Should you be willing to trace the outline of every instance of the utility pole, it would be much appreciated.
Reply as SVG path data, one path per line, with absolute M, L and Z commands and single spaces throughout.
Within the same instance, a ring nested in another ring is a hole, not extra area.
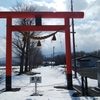
M 54 59 L 54 51 L 55 47 L 53 45 L 53 53 L 52 57 L 53 55 L 52 59 L 53 57 L 52 61 L 52 65 L 54 68 L 54 62 L 55 64 Z
M 77 78 L 76 67 L 76 59 L 75 46 L 75 38 L 74 33 L 75 35 L 74 28 L 74 19 L 72 17 L 72 33 L 73 45 L 73 49 L 74 61 L 74 66 L 75 78 Z M 73 0 L 71 0 L 71 12 L 73 12 Z

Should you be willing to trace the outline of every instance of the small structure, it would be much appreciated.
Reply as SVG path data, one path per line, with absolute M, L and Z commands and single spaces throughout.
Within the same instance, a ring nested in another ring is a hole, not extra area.
M 43 66 L 55 65 L 55 62 L 51 61 L 43 61 L 42 65 L 43 63 Z
M 40 76 L 36 76 L 34 77 L 30 77 L 30 83 L 35 83 L 35 93 L 31 95 L 34 96 L 39 96 L 39 94 L 37 92 L 37 83 L 41 83 L 42 79 Z
M 97 72 L 98 84 L 99 89 L 100 87 L 100 60 L 98 60 L 97 63 Z
M 76 58 L 76 66 L 79 67 L 97 67 L 97 61 L 100 60 L 100 57 L 95 56 L 91 55 L 84 55 L 86 56 Z M 72 66 L 74 66 L 74 63 L 72 59 Z

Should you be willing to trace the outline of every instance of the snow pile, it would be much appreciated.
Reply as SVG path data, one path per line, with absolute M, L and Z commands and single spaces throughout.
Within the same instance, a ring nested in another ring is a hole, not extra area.
M 20 91 L 15 91 L 17 92 L 12 91 L 6 92 L 1 92 L 0 95 L 0 100 L 90 100 L 95 98 L 92 97 L 72 97 L 72 94 L 76 92 L 75 90 L 71 90 L 61 89 L 54 88 L 54 86 L 65 86 L 67 85 L 65 73 L 65 69 L 60 67 L 55 66 L 54 68 L 50 67 L 52 66 L 44 67 L 43 66 L 38 68 L 31 71 L 36 72 L 38 72 L 42 74 L 38 74 L 34 76 L 38 76 L 42 77 L 42 83 L 37 83 L 38 88 L 37 89 L 38 94 L 40 94 L 43 96 L 29 96 L 32 95 L 35 91 L 35 85 L 34 83 L 30 83 L 30 77 L 32 77 L 32 74 L 31 76 L 27 75 L 24 74 L 19 76 L 14 74 L 13 72 L 12 79 L 12 87 L 15 88 L 21 88 Z M 73 79 L 73 84 L 78 85 L 82 84 L 81 83 L 80 79 L 80 75 L 79 74 L 77 79 Z M 91 86 L 95 86 L 97 85 L 97 81 L 96 80 L 88 79 L 89 85 Z M 5 87 L 5 83 L 4 81 L 1 85 L 0 83 L 0 89 L 1 87 L 3 88 Z M 98 100 L 100 99 L 98 96 L 98 99 Z M 96 96 L 95 99 L 96 98 L 97 98 Z

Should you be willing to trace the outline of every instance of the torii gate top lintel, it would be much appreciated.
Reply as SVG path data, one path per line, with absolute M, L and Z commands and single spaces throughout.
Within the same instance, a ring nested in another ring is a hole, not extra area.
M 41 15 L 42 18 L 83 18 L 84 17 L 84 13 L 82 12 L 0 12 L 0 18 L 5 18 L 9 17 L 14 18 L 33 18 L 37 15 Z

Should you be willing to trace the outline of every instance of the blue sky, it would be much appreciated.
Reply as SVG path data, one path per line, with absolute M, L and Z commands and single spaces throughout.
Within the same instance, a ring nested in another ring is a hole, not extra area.
M 88 52 L 96 50 L 100 50 L 100 27 L 99 29 L 100 23 L 100 8 L 99 3 L 100 5 L 100 0 L 78 0 L 78 3 L 77 0 L 73 0 L 74 10 L 75 11 L 82 11 L 86 14 L 85 15 L 83 19 L 74 20 L 75 22 L 75 33 L 76 31 L 75 38 L 75 42 L 77 46 L 76 47 L 76 51 L 83 51 L 81 50 Z M 33 4 L 38 6 L 38 10 L 39 9 L 42 11 L 70 11 L 70 0 L 0 0 L 0 11 L 8 11 L 10 10 L 12 6 L 16 5 L 16 1 L 20 1 L 28 4 L 33 3 Z M 43 43 L 42 50 L 46 52 L 48 56 L 49 55 L 52 54 L 52 49 L 54 45 L 55 47 L 55 52 L 60 52 L 65 51 L 65 49 L 64 44 L 65 46 L 64 38 L 65 38 L 63 33 L 58 33 L 57 38 L 57 42 L 51 43 L 51 39 L 44 40 L 46 41 L 41 43 Z M 0 52 L 0 57 L 4 56 L 5 54 L 5 42 L 2 38 L 6 33 L 6 28 L 5 30 L 6 22 L 7 21 L 0 19 Z M 58 21 L 57 23 L 62 23 L 62 21 Z M 74 49 L 72 48 L 71 48 L 72 50 Z M 72 41 L 71 44 L 72 46 Z
M 11 5 L 15 5 L 13 4 L 17 3 L 15 2 L 20 0 L 0 0 L 0 6 L 7 8 L 11 7 Z

